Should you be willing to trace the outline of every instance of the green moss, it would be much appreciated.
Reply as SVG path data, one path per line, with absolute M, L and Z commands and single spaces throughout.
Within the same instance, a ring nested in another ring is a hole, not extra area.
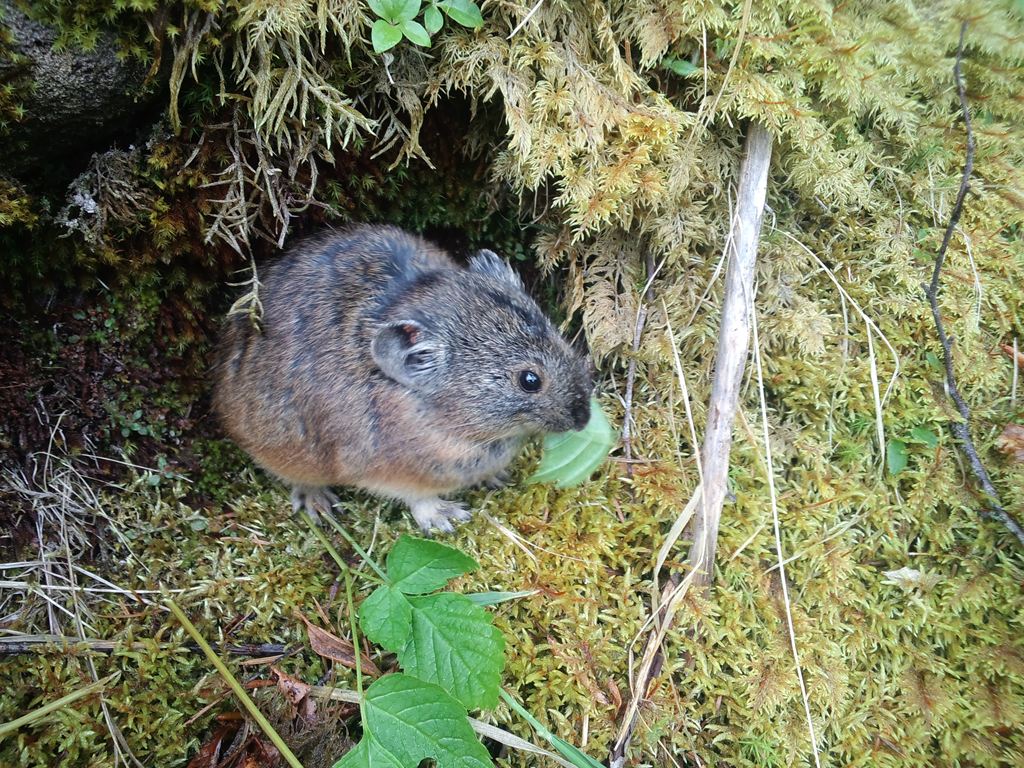
M 956 189 L 965 146 L 950 74 L 962 8 L 865 1 L 837 6 L 710 4 L 545 5 L 510 41 L 522 14 L 514 6 L 487 6 L 483 31 L 444 33 L 428 57 L 399 45 L 388 69 L 366 49 L 362 5 L 313 22 L 313 4 L 275 4 L 275 26 L 243 2 L 219 5 L 217 33 L 187 32 L 199 6 L 187 3 L 172 20 L 182 64 L 197 63 L 198 82 L 180 70 L 179 137 L 160 136 L 127 164 L 127 177 L 145 201 L 103 227 L 95 244 L 63 240 L 68 259 L 51 254 L 54 231 L 23 237 L 38 222 L 18 190 L 0 193 L 0 211 L 21 235 L 18 265 L 85 281 L 114 274 L 114 301 L 87 315 L 83 338 L 105 352 L 130 348 L 134 370 L 152 366 L 144 347 L 199 358 L 229 293 L 220 284 L 245 261 L 227 243 L 231 235 L 261 259 L 283 229 L 282 198 L 295 235 L 327 221 L 386 220 L 432 233 L 458 248 L 493 247 L 550 277 L 536 292 L 582 328 L 604 370 L 605 405 L 621 424 L 624 368 L 636 361 L 632 477 L 616 462 L 590 485 L 565 492 L 522 486 L 470 498 L 524 537 L 534 557 L 478 516 L 452 539 L 484 565 L 461 589 L 540 591 L 495 609 L 510 646 L 506 682 L 551 729 L 601 757 L 617 731 L 632 658 L 641 653 L 655 553 L 699 480 L 667 333 L 671 324 L 701 435 L 719 324 L 717 266 L 725 244 L 744 124 L 761 119 L 776 139 L 756 298 L 783 542 L 796 632 L 823 764 L 879 766 L 1022 764 L 1022 557 L 970 488 L 946 425 L 953 417 L 929 355 L 939 351 L 922 291 Z M 809 741 L 784 618 L 754 384 L 744 390 L 721 533 L 718 582 L 709 597 L 690 596 L 665 644 L 665 667 L 646 696 L 634 740 L 633 759 L 648 764 L 779 765 L 809 761 Z M 186 446 L 195 461 L 177 468 L 190 482 L 155 474 L 107 498 L 123 540 L 102 563 L 104 576 L 127 588 L 182 588 L 182 603 L 212 639 L 238 615 L 251 616 L 233 635 L 248 640 L 302 641 L 294 612 L 320 604 L 342 635 L 347 625 L 333 586 L 337 571 L 291 513 L 283 491 L 226 444 L 204 434 Z M 1010 398 L 1011 368 L 997 346 L 1024 337 L 1022 215 L 1018 192 L 1024 148 L 1019 15 L 994 2 L 971 5 L 965 70 L 978 144 L 974 186 L 943 280 L 942 311 L 956 344 L 957 379 L 974 409 L 974 431 L 1007 509 L 1024 508 L 1024 469 L 992 449 L 996 434 L 1021 414 Z M 206 733 L 212 713 L 182 724 L 225 691 L 202 660 L 178 649 L 104 659 L 130 683 L 110 696 L 131 745 L 145 761 L 183 763 Z M 202 407 L 197 366 L 181 371 L 181 383 L 137 391 L 126 379 L 111 379 L 110 436 L 139 427 L 175 443 L 160 414 Z M 81 664 L 48 654 L 1 666 L 0 719 L 7 719 L 88 680 Z M 64 724 L 0 746 L 0 762 L 48 762 L 57 754 L 111 754 L 93 702 L 60 714 Z M 290 54 L 313 63 L 312 79 L 332 86 L 323 100 L 301 98 L 305 82 L 275 108 L 240 59 L 255 34 L 269 83 L 280 85 Z M 97 635 L 114 639 L 179 640 L 163 613 L 115 598 L 94 624 Z M 380 553 L 409 522 L 396 508 L 350 493 L 349 529 Z M 909 441 L 907 467 L 891 477 L 878 442 L 873 377 L 884 392 L 899 359 L 899 374 L 881 409 L 886 439 L 905 440 L 923 426 L 940 437 L 934 449 Z M 82 40 L 103 23 L 124 24 L 129 39 L 149 10 L 50 3 Z M 238 151 L 260 170 L 239 186 L 253 216 L 215 230 L 233 187 L 220 183 Z M 639 350 L 631 349 L 648 257 L 661 266 Z M 323 662 L 307 652 L 288 659 L 285 668 L 310 683 L 324 672 Z M 694 61 L 698 69 L 682 78 L 659 67 L 665 55 Z M 343 100 L 356 96 L 361 116 L 375 121 L 379 145 Z M 684 572 L 682 544 L 669 556 L 667 571 Z M 214 61 L 221 66 L 230 98 L 221 103 Z M 920 575 L 905 582 L 885 574 L 905 568 Z M 535 455 L 516 466 L 524 478 Z

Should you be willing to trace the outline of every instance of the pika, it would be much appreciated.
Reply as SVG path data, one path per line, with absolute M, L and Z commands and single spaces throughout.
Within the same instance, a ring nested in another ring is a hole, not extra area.
M 451 531 L 454 521 L 470 518 L 466 505 L 440 497 L 480 483 L 502 484 L 505 469 L 530 435 L 582 429 L 589 420 L 592 379 L 590 361 L 572 348 L 529 296 L 515 272 L 492 251 L 478 251 L 463 269 L 442 249 L 396 227 L 364 225 L 345 230 L 332 230 L 293 245 L 268 271 L 261 287 L 262 329 L 257 331 L 246 316 L 227 317 L 214 368 L 214 408 L 229 435 L 264 468 L 291 486 L 293 508 L 326 513 L 337 500 L 328 488 L 341 484 L 405 502 L 421 529 Z

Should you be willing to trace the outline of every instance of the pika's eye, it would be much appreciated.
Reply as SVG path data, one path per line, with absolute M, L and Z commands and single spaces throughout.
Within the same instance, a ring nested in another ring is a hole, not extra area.
M 528 370 L 520 372 L 518 379 L 519 385 L 524 392 L 535 393 L 541 389 L 542 383 L 540 376 L 533 371 Z

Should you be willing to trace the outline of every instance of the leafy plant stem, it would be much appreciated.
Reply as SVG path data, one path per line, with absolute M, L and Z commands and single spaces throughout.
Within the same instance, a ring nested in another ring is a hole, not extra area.
M 302 764 L 245 691 L 239 682 L 213 650 L 173 599 L 167 598 L 166 604 L 171 612 L 198 645 L 232 690 L 235 695 L 292 768 L 303 768 Z
M 54 701 L 50 702 L 35 710 L 13 720 L 0 724 L 0 740 L 14 733 L 20 728 L 36 721 L 55 711 L 67 706 L 80 699 L 101 691 L 111 679 L 112 675 L 92 683 Z
M 307 511 L 303 510 L 301 514 L 304 520 L 314 535 L 326 549 L 332 558 L 343 572 L 347 574 L 350 570 L 348 565 L 343 559 Z
M 363 697 L 363 689 L 360 644 L 354 602 L 351 569 L 345 569 L 345 583 L 349 622 L 352 640 L 355 663 L 357 693 L 361 702 Z M 360 706 L 361 719 L 365 729 L 365 708 Z
M 579 768 L 605 768 L 602 764 L 573 745 L 560 738 L 546 728 L 527 710 L 520 704 L 504 689 L 500 689 L 499 693 L 503 701 L 529 724 L 539 736 L 549 742 L 555 749 L 575 766 Z
M 329 523 L 353 548 L 372 569 L 384 583 L 388 583 L 388 578 L 383 570 L 373 559 L 337 521 L 330 515 L 325 516 Z

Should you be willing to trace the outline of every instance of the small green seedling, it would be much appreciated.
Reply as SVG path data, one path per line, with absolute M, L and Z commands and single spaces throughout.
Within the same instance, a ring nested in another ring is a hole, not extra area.
M 890 475 L 897 475 L 907 467 L 909 456 L 909 444 L 919 444 L 933 450 L 938 444 L 939 438 L 935 432 L 924 427 L 915 427 L 910 430 L 909 436 L 903 439 L 890 440 L 887 446 L 886 456 L 887 460 L 887 467 Z
M 375 52 L 382 53 L 396 46 L 404 38 L 416 45 L 426 47 L 431 46 L 431 38 L 442 28 L 445 15 L 460 25 L 475 29 L 484 23 L 479 7 L 473 0 L 430 0 L 424 9 L 422 0 L 367 0 L 370 8 L 378 17 L 371 29 L 371 41 Z M 422 11 L 422 22 L 417 19 Z
M 908 462 L 908 455 L 906 443 L 901 440 L 890 440 L 886 447 L 886 453 L 887 467 L 890 475 L 896 475 L 903 471 L 906 467 Z
M 544 437 L 542 461 L 528 482 L 535 483 L 552 482 L 560 489 L 580 484 L 588 479 L 596 468 L 605 460 L 616 440 L 616 435 L 596 398 L 591 399 L 591 418 L 582 431 L 551 434 Z

